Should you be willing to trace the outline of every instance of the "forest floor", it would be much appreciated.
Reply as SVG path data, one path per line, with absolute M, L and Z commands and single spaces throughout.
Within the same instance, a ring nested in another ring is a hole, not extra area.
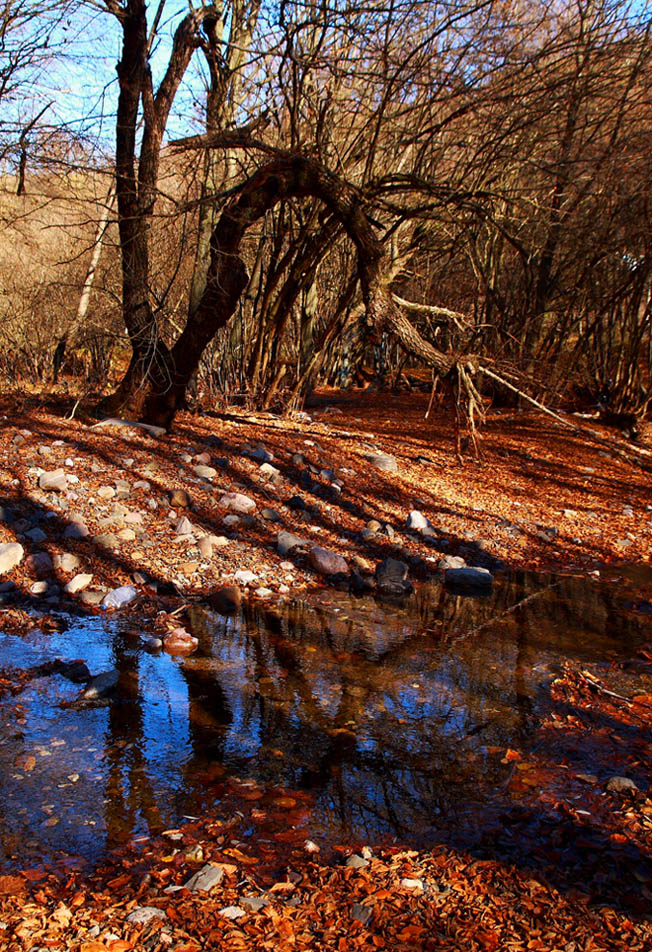
M 226 413 L 180 414 L 170 435 L 155 437 L 142 430 L 96 426 L 90 418 L 69 415 L 73 400 L 6 393 L 0 400 L 0 543 L 21 542 L 25 556 L 3 575 L 0 629 L 21 631 L 38 610 L 40 625 L 55 624 L 57 612 L 105 613 L 98 601 L 120 586 L 135 586 L 137 598 L 120 610 L 166 633 L 183 621 L 184 605 L 236 583 L 243 598 L 275 600 L 346 582 L 342 574 L 333 581 L 309 556 L 279 553 L 278 530 L 289 532 L 342 557 L 369 591 L 373 591 L 375 566 L 387 557 L 404 561 L 416 587 L 437 574 L 443 555 L 461 555 L 468 565 L 600 574 L 608 566 L 649 565 L 652 548 L 652 485 L 649 457 L 629 453 L 628 444 L 592 421 L 577 421 L 600 437 L 578 434 L 539 413 L 492 409 L 482 430 L 481 457 L 456 460 L 451 415 L 442 409 L 426 422 L 427 396 L 324 392 L 307 414 L 287 418 L 230 408 Z M 587 834 L 585 847 L 595 859 L 584 884 L 565 874 L 563 828 L 555 850 L 529 867 L 444 846 L 419 851 L 400 844 L 344 844 L 327 857 L 311 851 L 309 805 L 302 792 L 232 788 L 218 815 L 130 842 L 92 871 L 81 867 L 0 870 L 0 950 L 62 949 L 78 952 L 238 950 L 545 950 L 652 950 L 652 788 L 598 785 L 595 777 L 579 775 L 569 782 L 573 795 L 548 796 L 546 822 L 600 826 L 599 842 Z M 602 733 L 607 746 L 628 737 L 627 762 L 649 776 L 652 748 L 652 650 L 637 659 L 648 679 L 635 695 L 623 695 L 618 682 L 566 670 L 553 685 L 567 716 L 540 726 L 573 741 Z M 503 757 L 515 766 L 511 789 L 525 803 L 540 775 L 565 769 L 507 749 Z M 190 875 L 208 864 L 215 883 L 206 891 L 183 887 Z M 38 485 L 43 474 L 61 469 L 67 478 L 54 492 Z M 428 533 L 408 530 L 406 520 L 415 509 L 429 520 Z M 266 830 L 265 848 L 238 834 L 251 825 Z M 254 502 L 242 513 L 225 494 L 238 492 Z M 541 842 L 525 821 L 514 835 L 532 838 L 533 857 Z M 395 471 L 377 467 L 379 453 L 396 461 Z M 0 676 L 0 692 L 18 689 Z M 610 867 L 608 894 L 604 888 L 604 866 Z

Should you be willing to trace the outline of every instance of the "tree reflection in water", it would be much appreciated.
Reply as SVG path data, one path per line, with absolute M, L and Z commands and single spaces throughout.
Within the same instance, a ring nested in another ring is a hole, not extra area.
M 61 700 L 73 695 L 57 676 L 23 691 L 24 725 L 11 720 L 8 700 L 0 703 L 4 736 L 0 740 L 0 826 L 5 862 L 28 842 L 39 855 L 66 850 L 94 855 L 139 832 L 156 831 L 213 807 L 228 775 L 311 791 L 316 806 L 311 829 L 370 839 L 392 834 L 416 843 L 427 843 L 447 830 L 470 839 L 505 803 L 501 792 L 509 771 L 494 748 L 527 750 L 534 741 L 534 727 L 550 708 L 549 683 L 564 660 L 578 664 L 631 656 L 633 646 L 650 638 L 650 618 L 623 612 L 626 588 L 571 578 L 552 579 L 519 573 L 499 583 L 488 598 L 459 597 L 432 583 L 401 604 L 381 604 L 329 591 L 311 603 L 293 602 L 283 606 L 248 605 L 240 618 L 226 619 L 198 607 L 191 612 L 191 628 L 199 640 L 198 652 L 184 660 L 152 655 L 113 621 L 49 636 L 33 633 L 0 642 L 0 666 L 20 650 L 36 658 L 83 657 L 94 673 L 113 663 L 120 670 L 119 697 L 107 708 L 94 711 L 61 710 Z M 17 774 L 15 764 L 39 745 L 48 750 L 31 774 Z M 44 829 L 39 808 L 45 798 L 60 822 Z M 77 784 L 66 779 L 74 770 L 80 774 Z

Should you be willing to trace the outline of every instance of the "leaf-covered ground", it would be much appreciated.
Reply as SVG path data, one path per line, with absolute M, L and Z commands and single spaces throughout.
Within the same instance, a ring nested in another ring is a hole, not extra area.
M 415 585 L 435 573 L 442 551 L 496 564 L 600 572 L 605 564 L 649 564 L 652 539 L 652 494 L 649 470 L 586 436 L 577 436 L 544 416 L 493 411 L 483 432 L 483 457 L 460 466 L 454 455 L 451 420 L 444 412 L 425 423 L 426 396 L 330 395 L 306 418 L 285 419 L 235 410 L 220 416 L 182 414 L 172 435 L 157 440 L 140 431 L 94 428 L 91 420 L 67 419 L 54 401 L 4 397 L 0 435 L 0 504 L 32 526 L 36 517 L 47 538 L 33 545 L 20 536 L 28 557 L 8 575 L 20 597 L 1 608 L 1 627 L 19 629 L 42 604 L 29 590 L 40 578 L 34 550 L 74 552 L 95 584 L 112 587 L 133 582 L 134 571 L 173 587 L 155 596 L 144 586 L 131 614 L 166 622 L 188 600 L 231 581 L 236 570 L 251 569 L 268 594 L 248 596 L 273 598 L 328 584 L 300 559 L 290 568 L 276 550 L 277 523 L 258 517 L 225 527 L 221 494 L 236 490 L 281 513 L 285 529 L 314 539 L 364 569 L 390 554 L 408 560 Z M 261 949 L 518 950 L 652 950 L 651 648 L 630 661 L 636 678 L 621 665 L 599 671 L 565 668 L 551 686 L 554 709 L 538 729 L 547 742 L 527 755 L 517 749 L 495 751 L 511 769 L 506 794 L 515 805 L 507 824 L 487 825 L 485 850 L 475 856 L 441 843 L 417 852 L 400 843 L 343 844 L 312 852 L 309 797 L 301 791 L 261 791 L 253 785 L 228 784 L 218 815 L 130 843 L 94 871 L 74 862 L 54 870 L 31 868 L 0 873 L 0 950 L 57 949 L 90 952 L 137 950 Z M 114 548 L 91 541 L 114 516 L 115 499 L 97 493 L 126 479 L 150 484 L 130 493 L 129 507 L 141 507 L 145 534 L 127 532 Z M 61 498 L 38 490 L 38 471 L 66 467 L 85 490 L 62 505 Z M 168 496 L 175 488 L 189 492 L 192 538 L 172 532 Z M 218 866 L 223 877 L 208 893 L 183 888 L 191 875 L 207 866 Z M 437 545 L 406 530 L 406 518 L 414 508 L 424 513 L 437 532 Z M 56 611 L 99 611 L 64 592 L 40 625 L 57 624 Z M 611 759 L 637 780 L 636 789 L 597 781 Z M 249 454 L 261 445 L 270 453 L 281 478 L 272 483 Z M 574 772 L 572 750 L 589 745 L 595 754 L 596 772 Z M 371 451 L 390 453 L 397 460 L 397 472 L 378 471 L 365 457 Z M 62 539 L 73 515 L 82 515 L 92 535 L 81 539 Z M 218 472 L 210 481 L 196 477 L 193 467 L 205 453 Z M 196 548 L 201 533 L 224 539 L 206 559 Z M 20 693 L 21 672 L 3 672 L 0 691 Z M 300 485 L 297 452 L 313 467 L 313 486 Z M 0 522 L 0 543 L 19 538 L 15 522 Z M 310 521 L 285 503 L 297 493 L 310 508 Z M 334 471 L 344 485 L 338 495 L 328 492 L 325 471 Z M 143 923 L 128 920 L 141 907 L 159 910 Z M 372 519 L 395 530 L 360 535 Z M 650 592 L 641 589 L 640 604 L 650 604 Z M 60 571 L 61 590 L 71 577 Z

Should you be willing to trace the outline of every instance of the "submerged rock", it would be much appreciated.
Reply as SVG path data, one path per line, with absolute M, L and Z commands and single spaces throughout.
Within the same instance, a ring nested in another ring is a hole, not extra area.
M 198 645 L 198 640 L 182 627 L 180 627 L 170 632 L 163 640 L 163 647 L 167 653 L 177 655 L 185 655 L 190 654 L 195 651 Z
M 92 677 L 87 686 L 81 694 L 83 700 L 90 701 L 102 699 L 108 696 L 118 684 L 120 674 L 117 669 L 112 669 Z

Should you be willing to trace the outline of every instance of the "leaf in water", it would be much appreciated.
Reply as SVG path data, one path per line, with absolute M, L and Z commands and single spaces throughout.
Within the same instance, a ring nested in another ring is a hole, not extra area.
M 25 757 L 22 767 L 25 771 L 30 772 L 35 768 L 36 764 L 36 760 L 34 756 L 30 755 Z
M 53 816 L 46 820 L 44 826 L 47 827 L 53 827 L 59 824 L 59 818 L 55 816 Z
M 518 751 L 508 748 L 504 756 L 501 761 L 503 763 L 510 763 L 519 761 L 522 759 L 522 755 Z

